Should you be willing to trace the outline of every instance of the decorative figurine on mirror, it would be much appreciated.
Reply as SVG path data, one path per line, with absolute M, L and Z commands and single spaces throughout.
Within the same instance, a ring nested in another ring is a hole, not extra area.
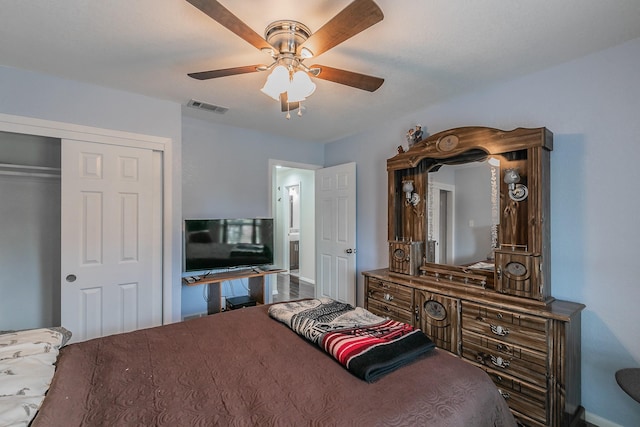
M 417 143 L 421 141 L 423 138 L 424 132 L 423 134 L 422 125 L 418 124 L 413 128 L 409 129 L 406 134 L 406 138 L 408 145 L 409 149 Z
M 413 136 L 414 144 L 420 142 L 422 139 L 423 135 L 422 126 L 419 124 L 417 124 L 414 131 L 413 132 Z
M 414 144 L 415 142 L 414 134 L 415 130 L 412 128 L 408 130 L 406 134 L 406 138 L 408 145 L 409 150 Z

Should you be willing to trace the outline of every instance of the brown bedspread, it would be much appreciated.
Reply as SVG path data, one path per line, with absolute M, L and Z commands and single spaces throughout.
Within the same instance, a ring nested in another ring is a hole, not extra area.
M 484 372 L 443 351 L 435 350 L 373 383 L 368 383 L 353 376 L 340 364 L 316 346 L 306 341 L 281 323 L 268 317 L 266 305 L 222 313 L 184 322 L 72 344 L 62 349 L 51 388 L 32 426 L 156 426 L 270 425 L 427 426 L 515 426 L 515 422 L 503 398 Z

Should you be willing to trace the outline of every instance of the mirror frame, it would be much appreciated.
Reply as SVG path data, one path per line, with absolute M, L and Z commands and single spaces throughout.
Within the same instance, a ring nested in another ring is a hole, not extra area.
M 408 149 L 387 160 L 388 186 L 388 231 L 390 272 L 449 280 L 479 286 L 512 295 L 546 301 L 550 296 L 550 252 L 549 191 L 550 153 L 553 148 L 553 133 L 545 128 L 519 128 L 509 131 L 485 127 L 461 127 L 440 132 L 424 139 Z M 467 157 L 476 159 L 482 155 L 500 158 L 499 194 L 501 219 L 498 231 L 495 267 L 493 271 L 471 269 L 467 266 L 426 263 L 428 219 L 426 204 L 429 171 L 442 164 L 453 162 L 463 163 Z M 527 190 L 526 196 L 515 202 L 513 195 L 514 184 L 510 187 L 505 181 L 505 173 L 513 169 L 517 170 L 521 180 L 519 184 Z M 527 273 L 517 277 L 518 268 L 525 268 Z M 407 192 L 410 180 L 411 193 Z

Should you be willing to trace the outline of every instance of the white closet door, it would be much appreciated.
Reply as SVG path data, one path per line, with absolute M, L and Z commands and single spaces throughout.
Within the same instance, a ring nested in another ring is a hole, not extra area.
M 72 332 L 74 342 L 155 325 L 160 308 L 153 305 L 161 304 L 154 296 L 154 280 L 162 275 L 153 271 L 162 263 L 154 262 L 154 244 L 162 240 L 154 234 L 153 175 L 152 150 L 72 140 L 62 140 L 62 232 L 61 257 L 61 324 Z

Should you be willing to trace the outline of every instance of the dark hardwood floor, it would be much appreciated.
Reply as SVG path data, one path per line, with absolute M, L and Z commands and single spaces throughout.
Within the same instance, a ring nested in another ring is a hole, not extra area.
M 315 297 L 315 285 L 300 279 L 298 277 L 287 274 L 279 273 L 277 277 L 278 294 L 273 296 L 273 303 L 294 300 L 304 298 L 311 298 Z

